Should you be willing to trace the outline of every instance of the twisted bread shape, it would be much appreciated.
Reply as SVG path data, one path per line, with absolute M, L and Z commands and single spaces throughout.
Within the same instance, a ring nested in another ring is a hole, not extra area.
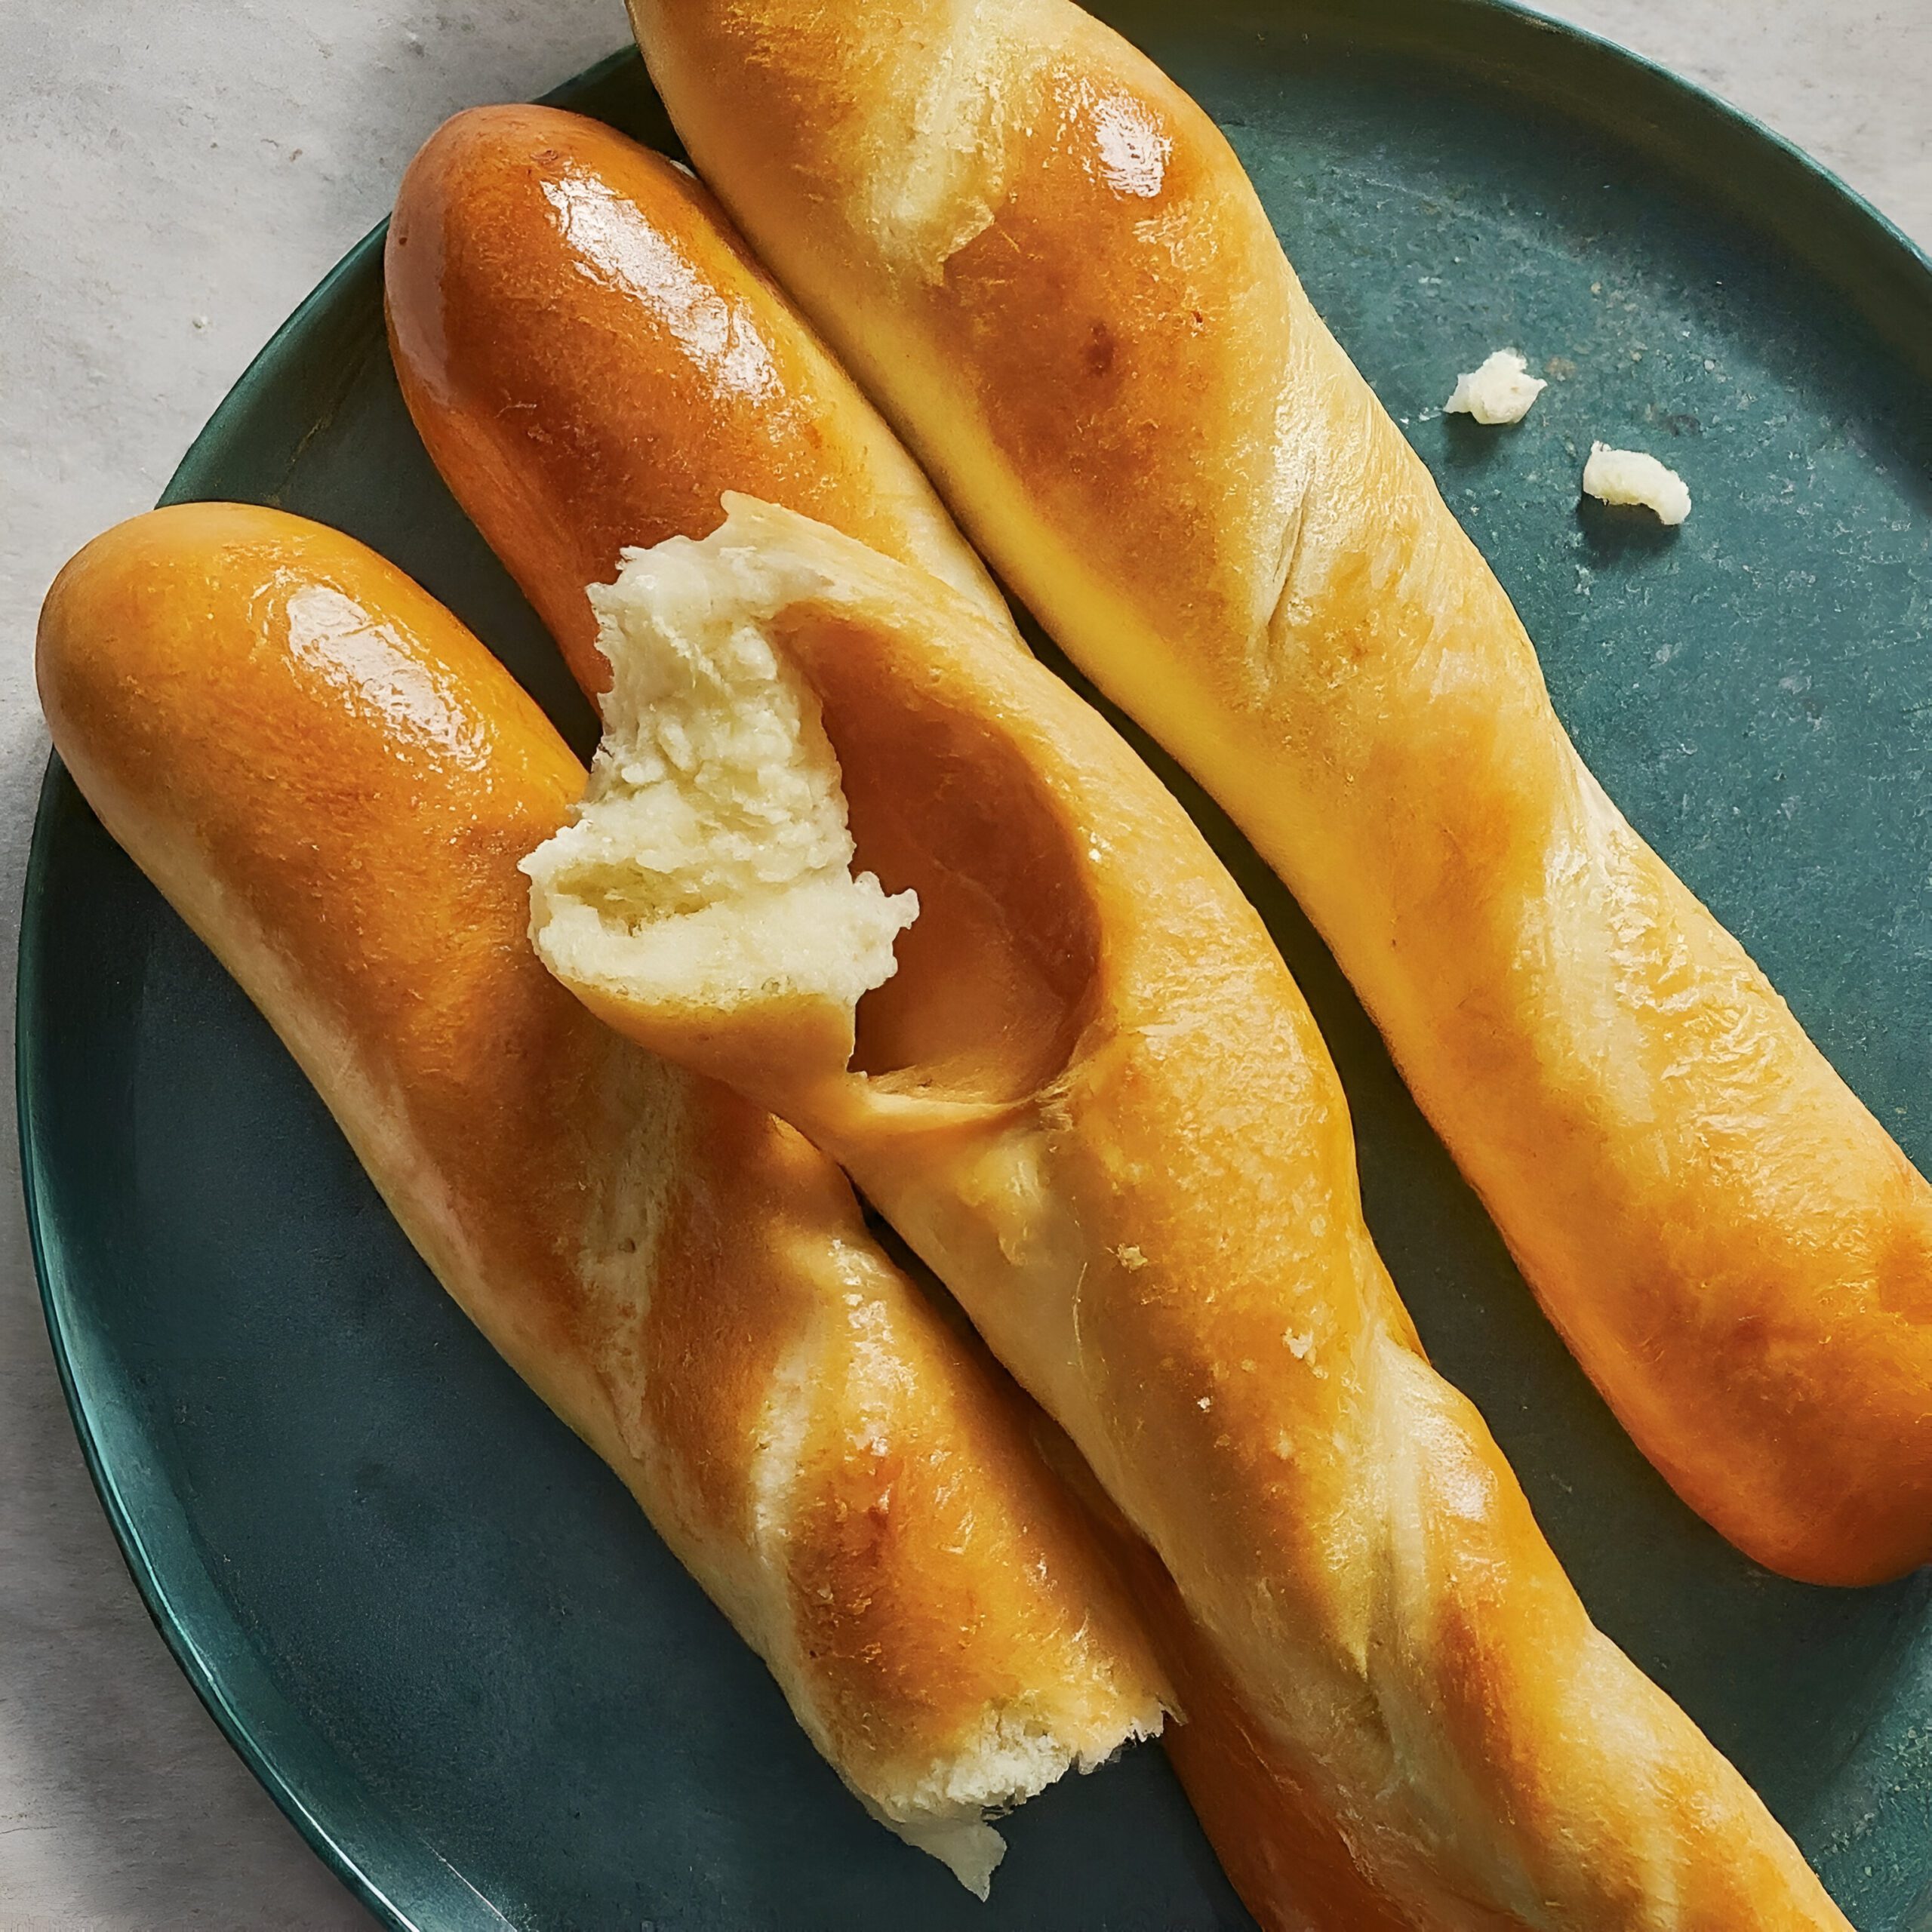
M 723 873 L 709 922 L 737 910 L 743 980 L 728 994 L 666 970 L 666 948 L 638 940 L 632 977 L 586 969 L 543 854 L 532 861 L 534 934 L 547 963 L 595 1010 L 650 1048 L 731 1082 L 834 1155 L 961 1300 L 994 1352 L 1069 1435 L 1121 1514 L 1150 1543 L 1273 1759 L 1333 1823 L 1364 1881 L 1404 1923 L 1441 1932 L 1512 1926 L 1592 1932 L 1839 1927 L 1846 1923 L 1764 1807 L 1681 1712 L 1591 1624 L 1475 1410 L 1430 1369 L 1362 1220 L 1345 1098 L 1309 1012 L 1263 927 L 1177 803 L 1099 715 L 943 586 L 793 514 L 734 498 L 731 517 L 703 544 L 676 540 L 630 561 L 602 637 L 618 668 L 601 761 L 625 766 L 633 694 L 654 690 L 673 728 L 700 727 L 710 654 L 772 651 L 776 709 L 803 718 L 789 756 L 836 759 L 860 865 L 920 902 L 893 975 L 859 1004 L 801 982 L 762 890 L 738 895 Z M 695 854 L 721 830 L 697 786 L 684 797 Z
M 1804 1580 L 1854 1585 L 1898 1575 L 1932 1557 L 1932 1189 L 1824 1059 L 1755 966 L 1606 799 L 1563 732 L 1521 620 L 1420 462 L 1308 302 L 1234 153 L 1202 110 L 1131 45 L 1065 0 L 632 0 L 642 49 L 693 158 L 761 253 L 902 432 L 977 545 L 1075 660 L 1208 787 L 1296 894 L 1354 983 L 1422 1106 L 1488 1208 L 1541 1303 L 1639 1446 L 1689 1503 L 1757 1561 Z
M 195 504 L 142 516 L 95 540 L 63 571 L 43 611 L 37 660 L 42 697 L 60 754 L 108 828 L 233 973 L 306 1070 L 405 1231 L 446 1288 L 504 1357 L 626 1483 L 673 1551 L 768 1663 L 811 1739 L 872 1813 L 983 1894 L 1003 1842 L 984 1819 L 1158 1726 L 1164 1683 L 1131 1610 L 1069 1499 L 1039 1459 L 1017 1404 L 871 1239 L 844 1179 L 792 1131 L 728 1093 L 639 1052 L 597 1024 L 546 975 L 531 952 L 518 857 L 561 822 L 583 771 L 534 703 L 467 630 L 392 565 L 334 531 L 270 509 Z
M 390 340 L 402 391 L 419 432 L 451 489 L 556 636 L 586 694 L 600 695 L 611 682 L 586 587 L 614 577 L 628 548 L 715 529 L 728 488 L 777 500 L 951 583 L 986 611 L 1016 651 L 1024 649 L 1001 601 L 913 463 L 685 172 L 600 124 L 552 109 L 510 105 L 465 111 L 426 142 L 406 172 L 390 231 L 385 278 Z M 1357 1869 L 1319 1801 L 1269 1743 L 1139 1538 L 1128 1531 L 1114 1540 L 1115 1559 L 1134 1573 L 1136 1610 L 1154 1623 L 1187 1721 L 1166 1726 L 1162 1738 L 1201 1821 L 1249 1908 L 1272 1932 L 1383 1932 L 1404 1923 Z M 1055 1467 L 1093 1497 L 1091 1475 L 1070 1455 Z

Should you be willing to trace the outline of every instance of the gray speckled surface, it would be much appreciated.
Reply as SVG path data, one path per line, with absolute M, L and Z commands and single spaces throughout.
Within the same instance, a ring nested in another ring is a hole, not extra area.
M 398 170 L 419 139 L 457 105 L 538 93 L 621 41 L 619 0 L 154 0 L 138 11 L 93 0 L 0 0 L 0 945 L 10 974 L 18 880 L 46 739 L 31 692 L 33 612 L 60 560 L 97 529 L 152 502 L 192 433 L 276 322 L 385 208 Z M 152 1928 L 344 1928 L 368 1922 L 274 1810 L 207 1719 L 146 1619 L 87 1481 L 60 1398 L 35 1297 L 15 1192 L 0 1201 L 0 1932 L 152 1932 Z M 1932 245 L 1932 132 L 1922 103 L 1932 69 L 1932 11 L 1920 1 L 1567 0 L 1547 8 L 1635 47 L 1741 103 L 1827 162 L 1919 239 Z

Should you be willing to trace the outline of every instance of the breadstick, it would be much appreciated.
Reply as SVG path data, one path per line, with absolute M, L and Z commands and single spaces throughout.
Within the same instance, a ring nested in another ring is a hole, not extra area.
M 588 1018 L 531 955 L 518 857 L 561 822 L 583 771 L 533 703 L 468 631 L 392 566 L 341 534 L 271 509 L 196 504 L 138 517 L 82 550 L 50 592 L 38 635 L 39 688 L 57 749 L 104 823 L 238 980 L 310 1077 L 397 1218 L 443 1284 L 502 1355 L 627 1484 L 669 1545 L 769 1666 L 812 1740 L 871 1812 L 983 1894 L 1003 1845 L 985 1817 L 1159 1725 L 1161 1681 L 1129 1605 L 1008 1396 L 877 1248 L 841 1175 L 795 1134 L 729 1094 L 642 1054 Z
M 687 173 L 598 123 L 554 109 L 509 106 L 469 110 L 445 125 L 410 165 L 399 195 L 387 259 L 387 309 L 398 374 L 417 427 L 452 491 L 555 633 L 589 693 L 608 682 L 586 586 L 614 576 L 626 546 L 709 533 L 721 518 L 721 493 L 737 487 L 772 496 L 941 577 L 986 609 L 1014 650 L 1024 648 L 972 555 L 937 506 L 923 477 L 721 220 L 714 202 Z M 1143 1545 L 1128 1532 L 1114 1554 L 1134 1573 L 1137 1607 L 1152 1621 L 1186 1721 L 1166 1726 L 1162 1737 L 1198 1815 L 1250 1909 L 1270 1932 L 1334 1926 L 1370 1932 L 1403 1924 L 1354 1867 L 1334 1825 L 1245 1713 Z M 775 374 L 750 395 L 733 374 L 748 364 Z
M 1540 1301 L 1639 1446 L 1690 1505 L 1756 1561 L 1801 1580 L 1852 1585 L 1897 1576 L 1932 1557 L 1932 1190 L 1813 1044 L 1760 971 L 1617 811 L 1567 740 L 1518 616 L 1405 441 L 1308 303 L 1232 149 L 1204 113 L 1137 51 L 1066 0 L 867 6 L 848 0 L 632 0 L 651 70 L 697 165 L 756 248 L 905 436 L 978 546 L 1077 663 L 1204 782 L 1296 894 L 1354 983 L 1422 1106 L 1489 1209 Z
M 1178 804 L 1098 715 L 943 585 L 791 512 L 738 499 L 718 531 L 636 555 L 595 600 L 614 676 L 590 788 L 574 821 L 528 860 L 537 949 L 589 1007 L 645 1044 L 737 1085 L 832 1152 L 956 1295 L 998 1358 L 1067 1432 L 1115 1504 L 1156 1552 L 1267 1744 L 1334 1821 L 1364 1875 L 1420 1925 L 1460 1932 L 1509 1924 L 1634 1932 L 1844 1927 L 1796 1848 L 1693 1723 L 1590 1624 L 1477 1412 L 1429 1366 L 1362 1221 L 1346 1102 L 1314 1022 L 1266 930 Z

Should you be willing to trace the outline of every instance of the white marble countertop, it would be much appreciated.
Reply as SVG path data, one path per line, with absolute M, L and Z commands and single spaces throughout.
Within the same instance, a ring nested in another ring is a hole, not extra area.
M 65 556 L 103 526 L 152 503 L 192 435 L 278 321 L 386 209 L 401 168 L 420 139 L 458 106 L 540 93 L 624 40 L 620 0 L 0 0 L 0 946 L 7 1023 L 21 869 L 47 741 L 32 694 L 30 640 L 39 598 Z M 60 1396 L 33 1285 L 16 1183 L 0 1193 L 0 1932 L 249 1932 L 367 1927 L 368 1918 L 308 1850 L 215 1730 L 146 1619 L 88 1481 Z M 1620 40 L 1743 105 L 1838 171 L 1921 242 L 1932 248 L 1932 6 L 1913 0 L 1558 0 L 1549 11 Z M 14 1168 L 11 1108 L 4 1109 L 0 1163 Z

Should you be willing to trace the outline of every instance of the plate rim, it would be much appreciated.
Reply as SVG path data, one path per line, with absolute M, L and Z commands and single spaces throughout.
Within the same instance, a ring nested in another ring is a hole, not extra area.
M 14 1074 L 20 1174 L 29 1253 L 61 1391 L 93 1485 L 146 1612 L 218 1730 L 309 1847 L 379 1922 L 397 1932 L 424 1932 L 452 1907 L 473 1915 L 478 1926 L 509 1927 L 515 1924 L 401 1818 L 389 1814 L 385 1837 L 391 1848 L 412 1838 L 446 1896 L 435 1901 L 438 1918 L 427 1921 L 384 1887 L 368 1847 L 351 1846 L 352 1832 L 309 1803 L 232 1694 L 232 1678 L 198 1644 L 106 1447 L 97 1398 L 82 1387 L 76 1360 L 83 1324 L 69 1304 L 58 1218 L 45 1199 L 48 1160 L 38 1118 L 36 1014 L 41 1010 L 54 845 L 63 816 L 87 808 L 57 753 L 50 752 L 38 791 L 23 881 L 16 949 Z M 1854 220 L 1855 241 L 1932 309 L 1932 254 L 1834 170 L 1751 112 L 1654 59 L 1526 0 L 1455 0 L 1432 15 L 1446 27 L 1451 14 L 1498 23 L 1503 32 L 1528 29 L 1567 45 L 1569 53 L 1607 62 L 1680 114 L 1687 112 L 1770 150 Z M 386 216 L 343 254 L 266 339 L 195 435 L 157 501 L 158 507 L 206 497 L 202 482 L 232 422 L 274 379 L 287 346 L 334 302 L 341 288 L 377 267 L 389 222 Z M 631 43 L 595 61 L 537 99 L 567 108 L 641 57 Z M 1402 0 L 1329 0 L 1319 16 L 1324 23 L 1397 18 L 1410 11 Z M 1602 121 L 1598 124 L 1629 139 L 1632 131 Z M 334 1749 L 311 1731 L 317 1749 Z

